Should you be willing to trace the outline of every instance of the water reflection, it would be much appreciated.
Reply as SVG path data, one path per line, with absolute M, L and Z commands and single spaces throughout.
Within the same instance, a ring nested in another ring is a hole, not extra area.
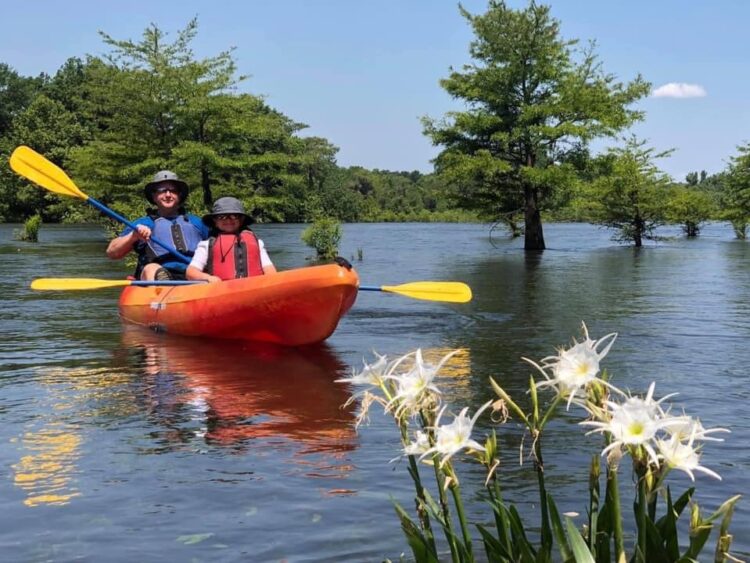
M 123 351 L 131 362 L 135 361 L 144 376 L 141 399 L 153 420 L 163 429 L 154 436 L 158 448 L 173 449 L 198 438 L 211 446 L 227 447 L 244 452 L 254 439 L 277 443 L 293 443 L 297 456 L 319 453 L 335 454 L 349 451 L 356 445 L 352 411 L 340 408 L 347 399 L 346 390 L 333 381 L 347 368 L 328 347 L 323 346 L 303 349 L 294 349 L 234 342 L 208 341 L 155 334 L 136 327 L 125 327 L 123 333 Z
M 81 439 L 75 427 L 62 424 L 54 424 L 40 430 L 26 433 L 22 439 L 22 445 L 27 454 L 22 456 L 19 462 L 13 465 L 15 484 L 29 495 L 23 501 L 26 506 L 32 507 L 46 504 L 63 505 L 80 494 L 72 482 L 81 443 Z

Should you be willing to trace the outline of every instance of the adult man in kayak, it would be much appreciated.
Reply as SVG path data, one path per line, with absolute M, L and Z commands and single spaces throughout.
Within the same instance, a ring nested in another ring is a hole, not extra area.
M 111 241 L 106 252 L 110 259 L 121 259 L 134 249 L 139 256 L 135 276 L 143 280 L 154 280 L 185 279 L 186 264 L 160 246 L 150 241 L 152 233 L 157 240 L 170 245 L 183 255 L 192 256 L 199 242 L 208 237 L 208 229 L 198 217 L 185 212 L 183 205 L 189 191 L 189 186 L 171 171 L 165 170 L 156 173 L 152 181 L 145 186 L 144 193 L 147 200 L 157 208 L 147 210 L 147 215 L 134 221 L 137 230 L 126 227 L 119 236 Z
M 187 280 L 204 280 L 211 283 L 226 280 L 275 273 L 276 269 L 266 252 L 264 244 L 249 228 L 252 219 L 245 212 L 242 202 L 234 197 L 222 197 L 215 202 L 211 212 L 203 217 L 203 222 L 211 228 L 209 239 L 200 243 L 187 270 Z

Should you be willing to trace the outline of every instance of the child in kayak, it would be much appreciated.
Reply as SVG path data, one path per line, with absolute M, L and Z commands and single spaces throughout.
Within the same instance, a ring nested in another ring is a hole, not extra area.
M 248 228 L 252 220 L 245 212 L 242 202 L 232 197 L 222 197 L 215 202 L 211 212 L 202 218 L 203 223 L 211 229 L 210 238 L 198 244 L 191 262 L 186 271 L 187 280 L 204 280 L 211 282 L 275 273 L 276 270 L 265 249 L 264 243 Z

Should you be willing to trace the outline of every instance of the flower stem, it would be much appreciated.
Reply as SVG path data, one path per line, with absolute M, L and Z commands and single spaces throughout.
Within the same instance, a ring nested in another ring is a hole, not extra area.
M 470 560 L 473 560 L 472 549 L 472 543 L 464 508 L 460 492 L 460 487 L 451 467 L 449 470 L 451 474 L 452 481 L 450 488 L 453 498 L 462 532 L 465 548 Z
M 427 508 L 427 504 L 424 487 L 421 481 L 417 462 L 414 456 L 409 456 L 410 472 L 415 485 L 417 499 L 416 506 L 417 513 L 423 530 L 432 550 L 436 555 L 437 551 L 435 544 L 434 537 Z
M 441 509 L 443 516 L 443 526 L 448 544 L 450 548 L 453 562 L 457 562 L 461 561 L 456 544 L 456 538 L 452 528 L 452 522 L 448 503 L 445 492 L 445 479 L 439 466 L 440 460 L 438 455 L 433 455 L 433 462 L 438 490 Z
M 409 465 L 409 472 L 414 483 L 416 496 L 416 511 L 423 531 L 431 549 L 436 556 L 437 550 L 431 525 L 426 500 L 425 489 L 422 483 L 417 461 L 413 455 L 408 455 Z M 403 445 L 408 443 L 408 427 L 406 423 L 402 421 L 398 421 Z
M 544 474 L 544 467 L 541 448 L 541 434 L 537 431 L 534 436 L 535 469 L 537 473 L 540 496 L 541 522 L 541 529 L 542 549 L 550 553 L 552 546 L 552 535 L 549 516 L 548 504 Z
M 638 475 L 638 500 L 636 518 L 637 518 L 638 540 L 638 552 L 636 555 L 636 561 L 640 561 L 645 562 L 647 537 L 646 523 L 647 513 L 647 488 L 645 475 Z
M 622 518 L 618 479 L 618 466 L 615 464 L 608 464 L 607 471 L 607 496 L 612 504 L 612 524 L 614 533 L 615 553 L 615 560 L 619 562 L 626 562 L 625 555 Z

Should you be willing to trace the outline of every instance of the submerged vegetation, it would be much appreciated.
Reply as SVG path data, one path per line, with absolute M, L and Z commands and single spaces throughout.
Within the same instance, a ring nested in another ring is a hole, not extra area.
M 698 418 L 674 410 L 666 402 L 673 394 L 656 399 L 654 382 L 643 397 L 618 389 L 600 364 L 618 337 L 614 332 L 594 341 L 583 324 L 583 339 L 538 362 L 524 358 L 537 374 L 529 380 L 530 407 L 524 408 L 492 377 L 489 382 L 496 398 L 483 404 L 471 415 L 467 407 L 452 416 L 438 385 L 438 373 L 453 354 L 448 354 L 435 366 L 425 362 L 419 350 L 391 361 L 383 356 L 341 382 L 361 387 L 349 400 L 359 402 L 358 424 L 367 420 L 369 409 L 378 404 L 395 420 L 415 490 L 416 519 L 396 502 L 396 510 L 404 533 L 417 562 L 482 560 L 531 563 L 556 560 L 580 562 L 671 562 L 703 560 L 701 554 L 713 533 L 715 539 L 714 561 L 733 559 L 729 552 L 732 540 L 729 527 L 739 495 L 732 497 L 707 516 L 699 506 L 693 485 L 677 495 L 667 478 L 675 469 L 695 481 L 698 473 L 720 480 L 720 476 L 701 461 L 703 443 L 720 440 L 725 428 L 705 428 Z M 582 430 L 602 436 L 602 447 L 589 458 L 588 500 L 579 512 L 588 516 L 584 524 L 575 524 L 576 514 L 559 514 L 544 466 L 545 428 L 557 416 L 576 419 Z M 503 490 L 512 490 L 513 484 L 504 479 L 497 434 L 508 420 L 519 422 L 525 430 L 538 486 L 538 520 L 525 523 L 516 507 L 504 501 Z M 464 507 L 456 457 L 463 452 L 485 468 L 484 494 L 492 513 L 489 519 L 472 527 Z M 473 433 L 479 419 L 488 417 L 493 430 L 483 441 L 474 440 Z M 624 522 L 631 511 L 621 500 L 621 488 L 632 486 L 633 522 Z M 478 556 L 473 545 L 480 538 L 486 555 Z M 629 468 L 632 477 L 620 482 L 620 472 Z M 548 401 L 542 398 L 549 390 L 554 393 Z
M 301 238 L 304 243 L 316 251 L 316 258 L 319 260 L 329 260 L 334 258 L 338 253 L 338 246 L 341 240 L 342 232 L 340 223 L 330 218 L 322 218 L 316 220 L 301 233 Z
M 15 237 L 17 240 L 29 242 L 38 242 L 38 234 L 43 220 L 39 214 L 35 214 L 25 221 L 21 230 L 15 233 Z

